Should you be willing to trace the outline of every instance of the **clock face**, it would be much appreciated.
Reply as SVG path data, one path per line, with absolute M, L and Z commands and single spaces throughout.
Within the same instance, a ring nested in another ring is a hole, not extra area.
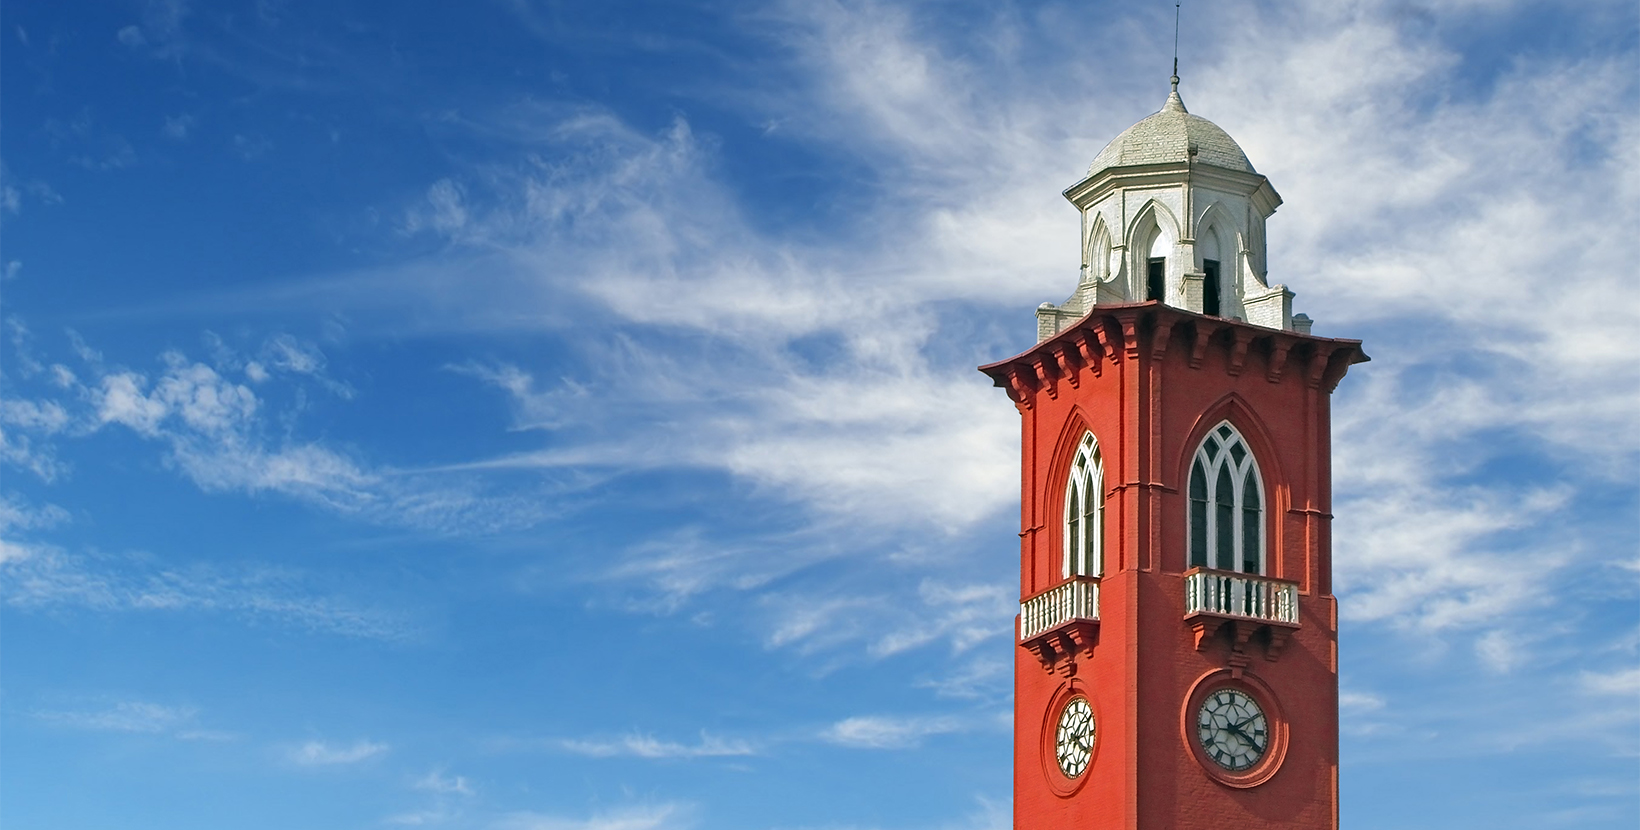
M 1266 716 L 1256 701 L 1243 691 L 1232 688 L 1222 688 L 1210 694 L 1202 703 L 1197 714 L 1197 738 L 1205 754 L 1220 766 L 1233 772 L 1249 770 L 1263 757 L 1269 745 L 1270 731 Z
M 1055 744 L 1056 755 L 1060 770 L 1069 778 L 1077 778 L 1087 769 L 1096 735 L 1095 724 L 1090 706 L 1086 698 L 1078 696 L 1071 699 L 1064 708 L 1058 722 Z

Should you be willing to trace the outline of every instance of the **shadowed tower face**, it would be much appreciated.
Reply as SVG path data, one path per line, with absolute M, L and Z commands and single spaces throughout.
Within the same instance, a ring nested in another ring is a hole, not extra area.
M 1113 139 L 1065 196 L 1081 212 L 1083 265 L 1074 293 L 1063 303 L 1038 307 L 1038 344 L 1021 355 L 980 368 L 1004 389 L 1022 416 L 1021 581 L 1015 696 L 1015 827 L 1031 830 L 1068 827 L 1170 830 L 1337 827 L 1337 608 L 1331 587 L 1330 394 L 1351 365 L 1367 360 L 1358 341 L 1312 337 L 1308 317 L 1292 314 L 1292 292 L 1267 278 L 1263 228 L 1281 199 L 1225 131 L 1186 110 L 1176 80 L 1163 108 Z

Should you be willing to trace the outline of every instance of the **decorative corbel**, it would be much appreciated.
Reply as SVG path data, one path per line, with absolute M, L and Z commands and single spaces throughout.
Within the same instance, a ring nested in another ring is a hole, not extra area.
M 1227 621 L 1221 618 L 1204 616 L 1193 618 L 1190 625 L 1193 636 L 1193 646 L 1198 651 L 1206 651 L 1212 638 Z
M 1247 666 L 1250 662 L 1251 658 L 1246 649 L 1247 644 L 1255 630 L 1255 625 L 1231 623 L 1234 627 L 1234 635 L 1232 649 L 1227 661 L 1233 678 L 1239 679 Z
M 1176 321 L 1171 320 L 1157 324 L 1152 333 L 1151 353 L 1150 357 L 1152 362 L 1160 363 L 1169 347 L 1171 339 L 1171 333 Z
M 1238 376 L 1243 370 L 1249 345 L 1253 337 L 1253 333 L 1238 327 L 1234 332 L 1234 343 L 1231 354 L 1228 369 L 1228 374 L 1233 377 Z
M 1031 364 L 1038 380 L 1040 389 L 1045 389 L 1051 399 L 1057 399 L 1057 386 L 1056 382 L 1060 374 L 1058 363 L 1053 359 L 1052 353 L 1045 350 L 1040 350 L 1031 356 Z
M 1279 336 L 1272 341 L 1269 365 L 1267 369 L 1266 380 L 1272 383 L 1278 383 L 1284 372 L 1287 356 L 1292 344 Z
M 1080 374 L 1079 369 L 1082 363 L 1082 359 L 1078 352 L 1074 339 L 1065 339 L 1056 344 L 1054 348 L 1058 362 L 1063 368 L 1063 375 L 1073 388 L 1079 388 Z
M 1009 397 L 1022 411 L 1032 409 L 1034 405 L 1035 379 L 1034 373 L 1027 373 L 1019 364 L 1011 364 L 1005 369 L 1007 382 L 1004 388 Z
M 1126 355 L 1129 359 L 1138 359 L 1140 347 L 1138 333 L 1139 320 L 1135 314 L 1121 321 L 1122 333 Z
M 1317 346 L 1310 356 L 1307 369 L 1306 381 L 1308 388 L 1315 389 L 1320 385 L 1328 364 L 1331 350 Z
M 1079 353 L 1084 360 L 1086 366 L 1091 369 L 1094 376 L 1098 378 L 1101 374 L 1101 351 L 1096 338 L 1090 338 L 1086 329 L 1080 329 L 1073 335 Z
M 1266 659 L 1272 662 L 1277 661 L 1281 652 L 1289 638 L 1291 630 L 1283 626 L 1269 626 L 1269 639 L 1266 652 Z
M 1350 365 L 1350 357 L 1355 350 L 1353 347 L 1346 347 L 1335 350 L 1329 357 L 1329 361 L 1322 377 L 1321 384 L 1327 393 L 1332 393 L 1347 372 Z
M 1023 645 L 1026 649 L 1036 656 L 1044 671 L 1052 673 L 1059 656 L 1052 644 L 1045 638 L 1039 638 Z
M 1215 327 L 1211 327 L 1204 322 L 1197 322 L 1195 326 L 1195 335 L 1189 360 L 1189 368 L 1194 369 L 1200 369 L 1206 348 L 1215 332 Z
M 1113 345 L 1112 328 L 1105 325 L 1109 318 L 1099 320 L 1094 329 L 1103 354 L 1113 362 L 1120 361 L 1122 352 L 1119 329 L 1115 329 L 1115 338 L 1117 342 Z

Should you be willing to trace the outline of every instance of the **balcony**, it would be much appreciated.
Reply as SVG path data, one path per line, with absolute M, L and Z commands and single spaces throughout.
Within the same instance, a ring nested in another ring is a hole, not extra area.
M 1185 573 L 1184 618 L 1195 632 L 1195 645 L 1198 650 L 1206 650 L 1212 637 L 1227 624 L 1233 624 L 1231 665 L 1238 670 L 1247 664 L 1245 647 L 1254 634 L 1264 630 L 1268 634 L 1267 659 L 1276 660 L 1290 633 L 1299 627 L 1298 585 L 1294 582 L 1247 574 L 1196 568 Z
M 1037 656 L 1045 670 L 1070 676 L 1075 674 L 1075 656 L 1090 652 L 1096 639 L 1099 619 L 1099 581 L 1092 577 L 1074 577 L 1069 581 L 1022 601 L 1019 619 L 1019 644 Z

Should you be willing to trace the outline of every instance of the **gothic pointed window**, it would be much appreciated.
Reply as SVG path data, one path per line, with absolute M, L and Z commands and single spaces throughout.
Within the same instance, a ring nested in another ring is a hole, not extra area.
M 1256 460 L 1240 434 L 1227 421 L 1215 427 L 1203 441 L 1191 464 L 1188 487 L 1188 561 L 1190 566 L 1257 574 L 1265 573 L 1264 538 L 1264 495 Z
M 1066 489 L 1064 513 L 1064 576 L 1099 576 L 1102 572 L 1102 512 L 1103 490 L 1102 461 L 1097 442 L 1091 433 L 1085 433 L 1076 451 Z
M 1166 300 L 1166 258 L 1172 244 L 1159 230 L 1152 239 L 1146 271 L 1146 300 Z
M 1220 274 L 1221 248 L 1219 235 L 1216 229 L 1210 228 L 1201 234 L 1197 247 L 1202 259 L 1202 270 L 1204 275 L 1202 287 L 1202 314 L 1214 316 L 1221 316 L 1221 306 L 1222 288 Z

